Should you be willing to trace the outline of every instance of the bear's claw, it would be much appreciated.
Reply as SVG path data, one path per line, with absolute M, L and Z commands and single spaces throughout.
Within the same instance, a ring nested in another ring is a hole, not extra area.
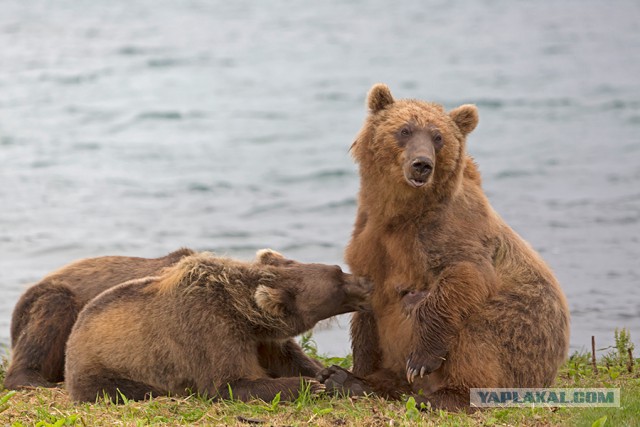
M 325 393 L 326 391 L 326 386 L 320 382 L 316 380 L 306 380 L 305 383 L 309 386 L 309 390 L 311 395 L 320 395 Z
M 420 358 L 416 353 L 411 353 L 410 357 L 407 359 L 406 368 L 406 375 L 408 383 L 413 383 L 415 379 L 418 375 L 422 378 L 438 369 L 446 359 L 440 356 L 434 356 L 422 353 Z

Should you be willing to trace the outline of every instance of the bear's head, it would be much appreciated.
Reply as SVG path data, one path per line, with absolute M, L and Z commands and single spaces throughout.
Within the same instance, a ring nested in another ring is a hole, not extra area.
M 263 249 L 257 253 L 257 263 L 268 267 L 274 272 L 277 278 L 271 286 L 263 285 L 258 286 L 254 294 L 254 298 L 258 306 L 265 312 L 274 317 L 285 319 L 286 323 L 293 326 L 298 334 L 310 329 L 319 321 L 336 315 L 359 310 L 366 310 L 370 308 L 369 298 L 372 290 L 372 283 L 365 279 L 344 273 L 339 266 L 310 263 L 302 263 L 288 259 L 271 249 Z
M 415 100 L 395 100 L 387 86 L 383 84 L 375 84 L 370 91 L 367 100 L 369 115 L 352 148 L 352 152 L 359 165 L 364 186 L 369 178 L 376 183 L 376 190 L 380 190 L 382 182 L 397 195 L 407 196 L 424 192 L 441 193 L 462 175 L 466 162 L 465 140 L 467 135 L 475 128 L 478 122 L 478 114 L 475 105 L 463 105 L 447 113 L 441 105 Z

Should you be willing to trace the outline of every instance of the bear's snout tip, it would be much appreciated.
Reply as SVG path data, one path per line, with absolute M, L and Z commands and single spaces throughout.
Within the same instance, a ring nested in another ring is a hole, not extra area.
M 351 275 L 345 287 L 343 288 L 346 306 L 351 311 L 371 311 L 371 304 L 370 300 L 374 285 L 372 281 L 364 277 L 360 276 Z
M 353 295 L 364 298 L 368 298 L 374 289 L 374 285 L 372 281 L 365 277 L 359 276 L 352 276 L 350 281 L 347 286 L 347 292 Z
M 415 188 L 420 188 L 426 184 L 434 168 L 433 160 L 423 156 L 419 156 L 411 160 L 405 167 L 405 178 L 410 185 Z
M 431 160 L 426 157 L 418 157 L 413 160 L 411 164 L 413 172 L 419 175 L 428 176 L 432 172 L 433 168 L 433 164 L 432 160 Z

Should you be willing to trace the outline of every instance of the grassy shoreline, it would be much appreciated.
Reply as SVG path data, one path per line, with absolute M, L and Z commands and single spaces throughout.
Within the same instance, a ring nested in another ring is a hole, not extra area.
M 597 426 L 640 425 L 640 359 L 629 359 L 629 348 L 634 349 L 629 337 L 623 330 L 616 338 L 616 347 L 597 361 L 597 373 L 593 367 L 591 353 L 574 353 L 563 366 L 554 385 L 560 388 L 621 388 L 621 406 L 617 408 L 492 408 L 469 415 L 449 413 L 442 411 L 418 411 L 411 401 L 394 402 L 374 397 L 354 398 L 303 395 L 295 402 L 256 402 L 246 403 L 234 401 L 213 402 L 194 396 L 179 399 L 162 397 L 143 402 L 128 402 L 118 405 L 103 401 L 92 404 L 73 404 L 64 389 L 36 389 L 16 392 L 0 391 L 0 425 L 16 426 L 113 425 L 139 426 L 150 425 L 307 425 L 330 426 L 429 425 L 435 426 L 512 425 L 540 426 L 555 425 Z M 348 365 L 351 358 L 328 358 L 319 356 L 312 340 L 307 336 L 302 343 L 305 350 L 325 363 Z M 6 360 L 0 369 L 0 382 L 4 377 Z

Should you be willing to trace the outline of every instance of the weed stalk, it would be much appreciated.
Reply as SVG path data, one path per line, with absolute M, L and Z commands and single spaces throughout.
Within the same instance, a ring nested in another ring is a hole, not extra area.
M 591 338 L 592 350 L 592 364 L 593 370 L 595 374 L 598 374 L 598 370 L 596 362 L 596 351 L 595 340 L 595 336 L 592 336 Z

